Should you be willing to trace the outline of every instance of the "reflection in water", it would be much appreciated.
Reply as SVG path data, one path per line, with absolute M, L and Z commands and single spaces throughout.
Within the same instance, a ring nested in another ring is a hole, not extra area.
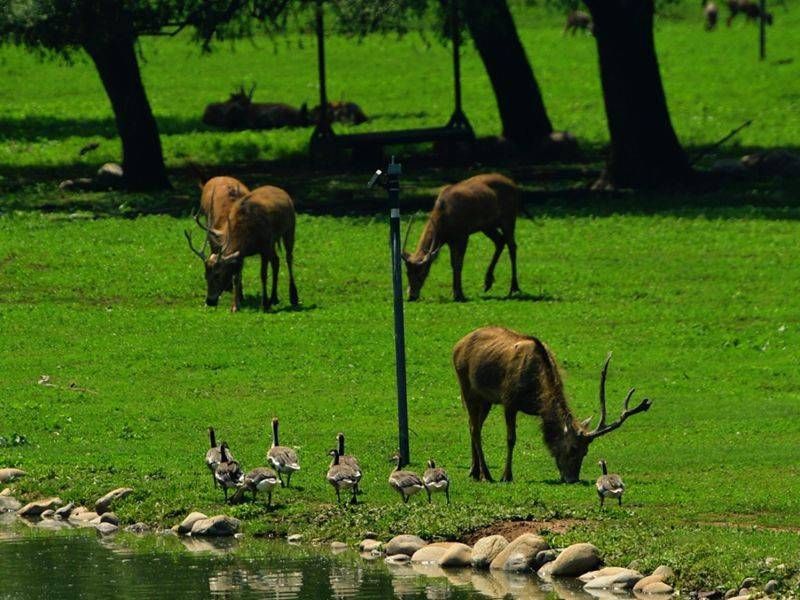
M 555 581 L 545 582 L 532 575 L 467 569 L 445 570 L 433 564 L 386 565 L 382 559 L 367 561 L 350 552 L 335 556 L 325 548 L 289 545 L 282 541 L 253 540 L 249 541 L 151 537 L 139 538 L 137 542 L 126 536 L 99 537 L 92 529 L 45 530 L 54 526 L 29 523 L 23 524 L 12 516 L 0 515 L 0 571 L 3 575 L 1 597 L 17 600 L 56 598 L 67 600 L 82 598 L 119 597 L 134 600 L 162 597 L 172 600 L 191 598 L 343 599 L 347 598 L 366 599 L 395 598 L 441 600 L 458 600 L 464 598 L 511 598 L 542 599 L 555 596 L 568 600 L 595 600 L 576 582 Z M 618 600 L 633 597 L 600 591 L 597 598 Z

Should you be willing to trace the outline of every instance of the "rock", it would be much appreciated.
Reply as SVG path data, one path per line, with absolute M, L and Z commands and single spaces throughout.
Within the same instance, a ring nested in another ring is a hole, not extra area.
M 501 535 L 491 535 L 479 539 L 475 544 L 472 550 L 472 566 L 476 568 L 488 568 L 492 562 L 497 556 L 508 544 L 506 538 Z
M 529 533 L 519 536 L 505 547 L 494 559 L 490 565 L 491 569 L 520 571 L 536 567 L 536 556 L 540 552 L 548 549 L 547 542 L 539 536 Z M 509 564 L 509 558 L 513 555 L 521 555 L 521 558 L 517 557 Z M 521 561 L 525 561 L 528 565 L 524 568 L 520 568 Z
M 656 581 L 645 586 L 641 591 L 646 594 L 672 594 L 674 590 L 670 585 L 663 581 Z
M 300 543 L 303 539 L 303 535 L 298 533 L 299 534 L 294 534 L 288 535 L 287 540 L 287 542 L 292 543 Z
M 542 565 L 553 561 L 558 557 L 558 552 L 553 549 L 550 549 L 539 552 L 536 557 L 537 564 Z
M 769 566 L 778 561 L 778 559 L 774 557 L 766 557 L 764 561 L 765 565 Z
M 59 531 L 66 528 L 71 527 L 67 524 L 60 520 L 50 519 L 44 519 L 35 524 L 35 528 L 53 531 Z
M 378 539 L 378 535 L 376 532 L 368 531 L 364 534 L 364 539 L 370 540 L 374 540 Z
M 374 550 L 379 550 L 382 546 L 382 542 L 372 538 L 368 538 L 359 543 L 359 551 L 364 552 L 371 552 Z
M 117 532 L 119 528 L 118 526 L 110 523 L 103 522 L 96 525 L 97 531 L 102 535 L 108 535 Z
M 764 587 L 764 591 L 767 595 L 771 595 L 775 594 L 778 590 L 780 583 L 776 580 L 772 579 L 767 582 Z
M 588 590 L 593 589 L 632 589 L 636 583 L 643 578 L 642 574 L 636 571 L 625 569 L 618 572 L 595 577 L 586 583 L 584 589 Z
M 233 537 L 238 540 L 240 539 L 244 539 L 245 535 L 246 534 L 239 532 L 241 533 L 235 533 Z
M 21 502 L 10 496 L 2 496 L 0 499 L 0 512 L 14 512 L 19 510 L 22 506 Z
M 101 498 L 96 501 L 95 506 L 95 512 L 98 514 L 103 514 L 104 512 L 108 512 L 112 503 L 123 498 L 134 491 L 130 488 L 121 487 L 123 488 L 118 488 L 109 492 Z
M 55 511 L 55 518 L 60 519 L 67 520 L 75 509 L 75 502 L 71 502 L 66 505 L 60 508 Z
M 752 593 L 750 589 L 751 588 L 743 587 L 738 592 L 738 596 L 743 597 L 749 597 Z
M 599 577 L 605 577 L 618 574 L 626 571 L 630 569 L 628 569 L 621 567 L 605 567 L 599 570 L 591 571 L 585 573 L 578 578 L 582 581 L 587 582 Z
M 670 582 L 674 580 L 674 571 L 670 567 L 665 565 L 661 565 L 654 570 L 652 574 L 661 577 L 662 580 L 666 582 Z
M 551 561 L 544 564 L 537 572 L 537 576 L 543 580 L 548 581 L 552 579 L 551 573 L 553 568 L 555 564 L 555 561 Z
M 410 562 L 410 557 L 406 554 L 395 554 L 393 555 L 387 556 L 384 560 L 385 563 L 390 564 L 404 564 Z
M 119 526 L 120 523 L 118 518 L 115 513 L 105 513 L 95 518 L 90 521 L 93 525 L 98 525 L 102 523 L 109 523 L 113 525 Z
M 238 519 L 224 515 L 218 515 L 210 518 L 197 521 L 192 525 L 191 536 L 230 536 L 237 532 L 240 523 Z
M 741 583 L 738 588 L 751 588 L 756 586 L 757 582 L 755 578 L 753 577 L 746 577 Z
M 43 519 L 51 519 L 54 517 L 55 513 L 56 512 L 52 509 L 48 509 L 48 510 L 43 511 L 40 516 Z
M 450 546 L 438 562 L 439 566 L 445 568 L 450 568 L 467 567 L 471 565 L 472 557 L 472 550 L 468 545 L 460 543 L 455 543 Z
M 330 545 L 331 549 L 336 550 L 343 550 L 348 548 L 347 544 L 342 542 L 337 541 L 333 541 Z
M 391 539 L 385 546 L 386 554 L 390 556 L 400 554 L 404 554 L 410 557 L 418 550 L 428 544 L 418 536 L 410 535 L 398 535 Z
M 152 530 L 150 526 L 142 522 L 138 522 L 133 524 L 126 527 L 125 532 L 136 534 L 141 534 L 148 533 Z
M 208 519 L 208 517 L 204 514 L 196 511 L 191 513 L 176 527 L 178 528 L 174 531 L 179 534 L 187 534 L 192 531 L 193 526 L 197 521 Z
M 448 552 L 447 548 L 441 546 L 431 545 L 427 545 L 416 551 L 411 557 L 411 562 L 416 563 L 438 563 L 441 558 Z
M 69 520 L 71 521 L 84 522 L 88 523 L 100 516 L 96 512 L 92 511 L 84 510 L 80 512 L 76 510 L 70 515 Z
M 118 163 L 105 163 L 99 168 L 97 173 L 92 182 L 92 188 L 98 190 L 105 190 L 111 188 L 115 188 L 120 185 L 123 178 L 123 169 Z
M 641 561 L 637 559 L 631 561 L 627 566 L 628 569 L 636 571 L 639 571 L 641 567 Z
M 60 498 L 55 497 L 32 502 L 19 509 L 17 512 L 20 516 L 38 516 L 42 513 L 47 510 L 53 509 L 63 503 Z
M 634 585 L 633 590 L 636 592 L 641 591 L 648 585 L 658 582 L 664 582 L 663 577 L 654 573 L 641 579 Z
M 697 596 L 701 600 L 722 600 L 723 596 L 723 592 L 720 590 L 706 590 L 704 591 L 700 591 Z
M 0 493 L 0 497 L 8 497 L 12 495 L 11 489 L 9 488 L 4 488 Z
M 13 468 L 2 468 L 0 471 L 0 483 L 8 483 L 26 475 L 26 472 L 19 469 Z
M 594 545 L 587 543 L 574 544 L 565 549 L 553 562 L 553 566 L 550 571 L 551 576 L 566 577 L 576 577 L 595 569 L 602 564 L 599 551 Z
M 738 595 L 738 590 L 732 588 L 727 590 L 724 596 L 724 600 L 729 600 L 734 597 Z

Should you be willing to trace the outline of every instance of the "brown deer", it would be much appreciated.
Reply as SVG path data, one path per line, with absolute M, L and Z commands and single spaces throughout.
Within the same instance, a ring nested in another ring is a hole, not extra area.
M 202 119 L 203 123 L 216 127 L 227 129 L 241 129 L 247 127 L 247 118 L 248 108 L 252 102 L 252 97 L 256 87 L 254 83 L 249 92 L 245 92 L 244 86 L 240 86 L 240 89 L 230 95 L 228 100 L 224 102 L 212 103 L 206 106 Z
M 718 7 L 713 1 L 709 1 L 704 7 L 705 27 L 706 31 L 711 31 L 716 28 L 718 20 Z
M 486 327 L 477 329 L 460 340 L 454 347 L 453 360 L 461 390 L 462 402 L 468 412 L 472 449 L 471 478 L 493 481 L 485 461 L 481 439 L 482 426 L 492 406 L 496 404 L 504 407 L 507 432 L 507 455 L 502 481 L 512 481 L 512 457 L 516 439 L 516 418 L 518 412 L 541 417 L 545 443 L 555 459 L 562 481 L 572 483 L 579 481 L 582 462 L 592 441 L 620 427 L 628 417 L 651 408 L 651 400 L 645 399 L 633 410 L 628 407 L 634 392 L 633 388 L 628 392 L 620 418 L 612 423 L 606 424 L 605 382 L 610 358 L 609 354 L 602 368 L 600 379 L 600 419 L 596 428 L 588 430 L 591 418 L 579 422 L 573 415 L 566 400 L 557 364 L 548 347 L 540 340 L 501 327 Z
M 563 32 L 563 36 L 570 32 L 574 35 L 579 29 L 592 35 L 593 31 L 593 22 L 591 16 L 587 13 L 579 10 L 575 10 L 568 13 L 565 26 Z
M 324 115 L 321 105 L 317 105 L 310 111 L 309 116 L 310 121 L 314 124 L 319 124 L 323 116 L 328 124 L 336 122 L 353 125 L 358 125 L 365 122 L 369 119 L 359 105 L 352 102 L 338 101 L 331 103 L 327 103 L 326 110 Z
M 295 234 L 295 210 L 290 196 L 282 189 L 271 186 L 262 186 L 235 201 L 222 228 L 214 229 L 210 224 L 212 219 L 208 220 L 205 228 L 206 238 L 201 250 L 195 249 L 189 230 L 184 232 L 191 250 L 204 262 L 207 287 L 206 305 L 217 306 L 220 295 L 225 291 L 233 290 L 232 312 L 238 311 L 242 300 L 241 274 L 245 257 L 259 254 L 261 258 L 261 293 L 263 310 L 267 311 L 271 305 L 278 303 L 277 289 L 279 262 L 276 245 L 282 241 L 286 254 L 286 261 L 289 274 L 289 293 L 292 306 L 297 306 L 299 302 L 293 272 L 293 253 Z M 266 293 L 268 262 L 272 267 L 272 291 L 268 301 Z M 214 239 L 218 249 L 206 257 L 206 246 Z
M 421 289 L 429 273 L 431 265 L 444 245 L 449 245 L 453 279 L 453 296 L 456 301 L 466 300 L 462 289 L 461 274 L 469 236 L 477 232 L 483 232 L 495 245 L 495 251 L 485 275 L 484 290 L 489 291 L 494 281 L 494 270 L 504 247 L 508 245 L 512 271 L 510 294 L 520 291 L 517 279 L 515 229 L 516 218 L 519 206 L 519 195 L 517 186 L 512 180 L 498 173 L 491 173 L 476 176 L 446 187 L 440 192 L 419 240 L 416 251 L 412 254 L 402 251 L 408 278 L 408 301 L 414 301 L 419 298 Z M 411 226 L 410 220 L 405 236 L 404 247 L 407 242 Z
M 239 90 L 231 94 L 226 102 L 209 104 L 206 108 L 202 119 L 205 124 L 230 130 L 245 129 L 272 129 L 286 127 L 302 127 L 310 124 L 307 105 L 303 104 L 299 110 L 285 103 L 255 103 L 252 99 L 256 87 L 254 83 L 247 93 L 241 85 Z
M 224 176 L 217 176 L 200 183 L 201 194 L 200 203 L 200 209 L 207 219 L 211 219 L 210 224 L 211 229 L 221 229 L 227 221 L 230 210 L 236 200 L 248 194 L 250 190 L 240 181 L 232 177 Z
M 767 12 L 762 13 L 760 5 L 752 0 L 727 0 L 727 4 L 730 14 L 726 22 L 727 26 L 731 26 L 733 19 L 740 13 L 744 14 L 748 21 L 754 21 L 763 18 L 767 25 L 773 25 L 773 17 L 771 13 Z

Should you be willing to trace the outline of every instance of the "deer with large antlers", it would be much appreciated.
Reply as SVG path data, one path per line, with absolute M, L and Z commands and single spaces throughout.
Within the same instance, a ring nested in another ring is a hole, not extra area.
M 507 433 L 507 455 L 502 481 L 512 481 L 512 459 L 516 438 L 516 418 L 518 412 L 541 417 L 545 443 L 553 456 L 563 481 L 571 484 L 579 480 L 581 465 L 591 443 L 600 437 L 617 429 L 631 416 L 649 409 L 652 401 L 645 399 L 634 408 L 628 408 L 635 389 L 631 388 L 625 399 L 620 417 L 612 423 L 606 423 L 605 383 L 611 355 L 606 358 L 600 377 L 600 419 L 595 429 L 589 429 L 592 417 L 580 422 L 574 417 L 567 403 L 557 363 L 547 346 L 537 338 L 528 336 L 501 327 L 486 327 L 477 329 L 460 340 L 454 347 L 453 360 L 461 390 L 462 403 L 468 412 L 472 450 L 471 478 L 493 481 L 483 454 L 481 433 L 484 422 L 493 404 L 504 408 Z
M 402 255 L 405 263 L 408 281 L 408 300 L 413 301 L 418 299 L 433 262 L 444 245 L 449 245 L 453 279 L 453 296 L 456 301 L 465 301 L 461 278 L 464 257 L 470 235 L 480 231 L 494 243 L 495 250 L 485 276 L 484 291 L 491 289 L 494 281 L 494 269 L 505 246 L 507 245 L 512 269 L 511 285 L 509 295 L 519 291 L 516 264 L 516 245 L 514 234 L 519 202 L 518 188 L 512 180 L 498 173 L 491 173 L 476 176 L 446 187 L 440 192 L 418 242 L 416 251 L 410 254 L 404 250 Z M 411 227 L 411 221 L 409 221 L 403 246 L 407 243 Z
M 293 253 L 295 234 L 295 210 L 290 196 L 282 189 L 271 186 L 262 186 L 239 198 L 232 204 L 228 215 L 221 228 L 212 228 L 213 216 L 209 216 L 204 225 L 196 216 L 195 221 L 205 230 L 205 241 L 200 251 L 194 247 L 190 231 L 184 231 L 190 248 L 204 263 L 207 288 L 206 305 L 216 307 L 220 295 L 225 291 L 233 290 L 232 312 L 237 312 L 243 299 L 241 277 L 244 258 L 257 254 L 261 256 L 261 293 L 263 310 L 267 311 L 271 305 L 278 303 L 277 284 L 280 264 L 276 246 L 282 241 L 285 250 L 289 279 L 290 303 L 295 307 L 299 302 L 298 295 L 293 273 Z M 272 291 L 268 300 L 266 293 L 266 282 L 269 263 L 272 268 Z M 205 254 L 210 243 L 212 250 L 210 255 Z M 213 194 L 210 205 L 214 205 Z

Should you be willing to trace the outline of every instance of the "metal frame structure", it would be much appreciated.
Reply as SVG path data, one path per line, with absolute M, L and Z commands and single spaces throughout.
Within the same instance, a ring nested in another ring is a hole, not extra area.
M 398 144 L 408 144 L 443 140 L 472 142 L 475 138 L 473 130 L 462 108 L 460 53 L 461 36 L 457 0 L 450 0 L 453 54 L 454 93 L 455 109 L 447 124 L 442 127 L 425 128 L 340 135 L 335 133 L 327 119 L 328 113 L 323 108 L 320 122 L 316 125 L 311 138 L 311 155 L 321 154 L 324 149 L 340 148 L 375 147 Z M 324 108 L 328 103 L 326 84 L 326 68 L 324 38 L 324 15 L 323 0 L 316 0 L 316 24 L 318 67 L 320 92 L 320 106 Z

